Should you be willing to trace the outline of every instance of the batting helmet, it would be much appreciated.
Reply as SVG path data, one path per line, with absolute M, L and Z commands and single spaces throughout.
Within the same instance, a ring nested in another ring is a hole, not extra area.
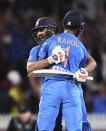
M 46 39 L 45 40 L 49 38 L 53 35 L 52 33 L 53 29 L 56 34 L 57 30 L 57 25 L 55 21 L 51 18 L 47 17 L 43 17 L 39 19 L 38 19 L 35 24 L 34 28 L 31 30 L 35 32 L 32 34 L 32 35 L 34 39 L 38 44 L 42 44 L 42 42 L 39 36 L 36 35 L 39 30 L 43 28 L 47 28 L 47 30 L 45 34 L 45 36 L 42 36 Z
M 43 17 L 39 19 L 38 19 L 35 24 L 35 26 L 32 30 L 38 29 L 41 28 L 48 28 L 50 26 L 54 28 L 55 30 L 57 28 L 57 24 L 56 23 L 52 18 L 47 17 Z
M 70 11 L 72 10 L 68 11 L 65 15 L 63 20 L 63 24 L 71 28 L 75 28 L 80 27 L 82 29 L 83 28 L 85 23 L 84 22 L 83 16 L 80 12 L 76 11 Z

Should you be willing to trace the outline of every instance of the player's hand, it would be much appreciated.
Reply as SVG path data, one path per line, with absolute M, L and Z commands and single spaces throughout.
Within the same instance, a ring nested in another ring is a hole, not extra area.
M 60 47 L 62 46 L 56 46 L 52 52 L 52 56 L 55 63 L 57 64 L 62 62 L 65 61 L 65 54 L 64 50 Z
M 73 77 L 75 81 L 80 82 L 85 82 L 87 80 L 88 72 L 83 68 L 80 69 L 75 73 Z
M 48 58 L 48 61 L 50 64 L 55 63 L 57 64 L 62 62 L 65 61 L 65 53 L 63 49 L 62 50 L 61 46 L 57 46 L 53 49 L 52 54 L 53 55 Z

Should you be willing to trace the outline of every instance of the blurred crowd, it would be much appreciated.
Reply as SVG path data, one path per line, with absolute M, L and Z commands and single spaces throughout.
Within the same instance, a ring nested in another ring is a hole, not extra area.
M 89 1 L 81 0 L 24 0 L 26 1 L 20 0 L 0 0 L 0 113 L 9 113 L 14 114 L 18 113 L 18 108 L 20 104 L 27 104 L 30 108 L 33 113 L 38 113 L 38 109 L 39 99 L 31 86 L 27 77 L 26 66 L 26 62 L 28 58 L 31 48 L 36 45 L 32 38 L 32 32 L 31 30 L 38 17 L 39 18 L 45 16 L 52 17 L 57 22 L 58 28 L 58 32 L 60 33 L 63 31 L 62 26 L 62 20 L 66 12 L 71 9 L 75 9 L 80 11 L 84 14 L 85 18 L 85 29 L 83 34 L 78 38 L 83 42 L 85 46 L 88 50 L 91 55 L 93 56 L 97 63 L 97 67 L 92 73 L 88 74 L 94 76 L 94 81 L 89 81 L 83 84 L 84 96 L 88 113 L 106 113 L 106 36 L 106 0 L 98 0 L 98 2 L 95 0 L 87 0 Z

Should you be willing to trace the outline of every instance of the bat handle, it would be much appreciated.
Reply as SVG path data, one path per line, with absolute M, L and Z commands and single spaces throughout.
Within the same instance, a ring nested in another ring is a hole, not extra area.
M 88 80 L 93 80 L 93 77 L 88 76 L 87 79 Z

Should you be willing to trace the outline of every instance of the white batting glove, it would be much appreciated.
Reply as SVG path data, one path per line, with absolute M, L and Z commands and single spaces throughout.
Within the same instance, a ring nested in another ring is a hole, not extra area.
M 73 77 L 75 81 L 76 80 L 78 82 L 85 82 L 87 80 L 88 72 L 83 68 L 80 69 L 75 73 Z
M 65 61 L 65 53 L 63 49 L 62 50 L 61 46 L 57 46 L 53 49 L 52 54 L 52 56 L 48 57 L 48 61 L 50 64 L 55 63 L 57 64 L 62 62 Z

